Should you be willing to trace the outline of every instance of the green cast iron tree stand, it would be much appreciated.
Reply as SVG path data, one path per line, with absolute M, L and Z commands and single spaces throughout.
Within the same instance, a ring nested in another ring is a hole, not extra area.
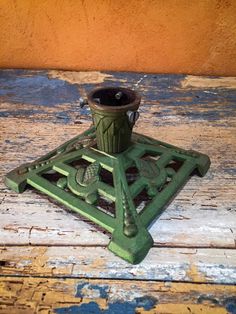
M 155 140 L 145 136 L 133 133 L 129 148 L 118 154 L 109 154 L 96 148 L 97 141 L 94 126 L 85 132 L 62 145 L 48 154 L 32 163 L 22 165 L 6 175 L 5 182 L 8 187 L 17 192 L 22 193 L 29 185 L 53 198 L 64 205 L 99 225 L 112 234 L 111 240 L 108 247 L 111 251 L 125 260 L 133 264 L 140 263 L 153 245 L 153 240 L 147 229 L 162 212 L 169 201 L 186 182 L 195 169 L 200 176 L 204 176 L 210 165 L 209 157 L 194 151 L 187 151 L 160 141 Z M 150 200 L 141 211 L 137 210 L 134 200 L 145 188 Z M 115 204 L 115 213 L 112 215 L 98 206 L 100 197 Z M 136 169 L 136 179 L 130 185 L 127 178 L 127 170 L 131 168 Z M 101 173 L 105 169 L 113 179 L 113 184 L 109 184 L 103 180 Z M 86 165 L 82 164 L 85 160 Z

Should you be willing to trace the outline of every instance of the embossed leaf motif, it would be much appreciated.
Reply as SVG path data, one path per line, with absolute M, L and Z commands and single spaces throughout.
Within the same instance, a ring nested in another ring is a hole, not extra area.
M 160 189 L 166 182 L 167 176 L 167 172 L 165 168 L 160 169 L 156 164 L 155 162 L 151 160 L 146 160 L 138 159 L 137 158 L 136 163 L 138 170 L 139 168 L 140 176 L 143 177 L 146 183 L 147 187 L 148 195 L 152 197 L 154 197 L 157 193 L 157 189 Z
M 160 173 L 159 169 L 153 161 L 149 160 L 145 160 L 139 159 L 138 161 L 137 159 L 138 167 L 140 170 L 140 175 L 151 179 L 156 178 L 159 174 Z
M 79 168 L 77 172 L 76 179 L 78 183 L 84 186 L 87 186 L 98 181 L 99 181 L 99 175 L 100 165 L 98 162 L 94 162 L 87 167 L 85 168 Z
M 125 130 L 127 122 L 125 118 L 123 117 L 118 118 L 120 119 L 115 118 L 117 119 L 109 118 L 106 117 L 102 119 L 102 127 L 103 133 L 105 133 L 110 132 L 110 133 L 115 135 L 121 133 L 119 132 Z

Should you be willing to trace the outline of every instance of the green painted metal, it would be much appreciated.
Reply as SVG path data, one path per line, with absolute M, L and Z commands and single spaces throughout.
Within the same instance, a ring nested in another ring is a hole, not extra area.
M 197 170 L 200 176 L 204 176 L 210 165 L 210 160 L 207 156 L 197 152 L 184 150 L 166 143 L 155 140 L 139 134 L 133 133 L 129 147 L 124 151 L 118 154 L 110 154 L 97 148 L 96 130 L 94 126 L 85 132 L 62 145 L 34 162 L 22 165 L 6 175 L 5 182 L 8 187 L 17 192 L 22 193 L 29 185 L 53 198 L 102 227 L 113 235 L 108 247 L 112 252 L 129 262 L 135 264 L 140 262 L 146 255 L 153 244 L 153 240 L 148 231 L 149 226 L 162 212 L 169 201 L 185 183 L 194 170 Z M 137 203 L 140 197 L 141 204 Z
M 210 160 L 206 155 L 193 151 L 187 151 L 163 142 L 158 141 L 139 134 L 132 133 L 132 129 L 138 116 L 137 110 L 141 99 L 137 92 L 123 88 L 106 87 L 93 90 L 88 96 L 88 103 L 92 112 L 94 125 L 85 132 L 60 146 L 34 162 L 23 165 L 7 174 L 5 180 L 6 185 L 17 192 L 23 192 L 28 185 L 48 195 L 102 227 L 113 235 L 108 247 L 113 252 L 122 258 L 133 264 L 139 263 L 146 255 L 153 244 L 153 240 L 148 231 L 148 227 L 161 213 L 169 201 L 184 184 L 192 173 L 196 169 L 201 176 L 205 175 L 210 165 Z
M 133 127 L 138 116 L 137 110 L 139 106 L 141 99 L 138 93 L 132 90 L 124 88 L 104 87 L 92 90 L 88 97 L 88 103 L 90 107 L 96 131 L 97 145 L 99 150 L 112 154 L 121 152 L 127 149 L 131 143 L 131 136 Z

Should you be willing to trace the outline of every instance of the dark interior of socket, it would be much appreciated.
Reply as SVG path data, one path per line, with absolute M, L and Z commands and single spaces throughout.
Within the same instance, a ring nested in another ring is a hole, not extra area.
M 107 89 L 105 88 L 94 92 L 93 96 L 92 97 L 94 102 L 96 102 L 99 104 L 106 106 L 123 106 L 127 105 L 131 103 L 135 100 L 135 93 L 131 91 L 115 88 Z

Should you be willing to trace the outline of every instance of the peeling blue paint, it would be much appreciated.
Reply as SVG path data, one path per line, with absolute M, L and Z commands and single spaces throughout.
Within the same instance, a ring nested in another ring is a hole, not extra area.
M 135 314 L 137 309 L 138 308 L 142 308 L 147 311 L 153 309 L 157 303 L 157 299 L 151 296 L 146 295 L 141 297 L 135 298 L 131 301 L 127 301 L 117 300 L 113 302 L 108 302 L 106 309 L 101 309 L 97 303 L 94 300 L 88 303 L 82 303 L 82 304 L 59 308 L 55 309 L 55 313 L 62 314 L 68 314 L 66 313 L 77 314 L 119 314 L 123 313 L 128 314 Z M 106 299 L 108 298 L 109 287 L 106 285 L 95 285 L 85 282 L 77 285 L 76 292 L 75 296 L 79 298 L 89 298 L 86 294 L 87 289 L 96 291 L 99 291 L 99 298 Z
M 198 298 L 197 303 L 201 304 L 205 302 L 205 301 L 210 302 L 215 306 L 223 306 L 227 310 L 229 314 L 236 314 L 236 297 L 229 297 L 225 299 L 221 300 L 219 300 L 210 295 L 203 295 Z
M 205 295 L 203 295 L 199 297 L 197 302 L 200 304 L 204 303 L 205 301 L 210 302 L 214 305 L 218 305 L 219 303 L 219 301 L 215 298 L 211 297 L 213 296 Z
M 103 298 L 107 298 L 108 296 L 108 289 L 109 287 L 105 285 L 104 286 L 100 285 L 94 285 L 87 283 L 81 283 L 83 284 L 78 284 L 77 287 L 76 295 L 74 296 L 78 297 L 83 298 L 84 296 L 83 290 L 85 287 L 90 290 L 92 290 L 99 291 L 100 297 Z
M 68 307 L 64 307 L 55 309 L 54 312 L 60 314 L 94 314 L 101 313 L 101 312 L 97 303 L 93 302 L 88 302 L 90 303 L 83 304 L 79 306 L 75 305 Z
M 231 314 L 236 314 L 236 297 L 228 297 L 230 298 L 226 298 L 223 303 L 227 311 Z
M 28 116 L 43 114 L 44 112 L 43 110 L 33 109 L 35 110 L 27 109 L 16 109 L 18 110 L 10 111 L 1 111 L 0 113 L 0 117 L 7 117 L 11 116 L 24 118 L 22 117 L 30 117 Z M 0 98 L 1 100 L 1 96 Z
M 147 311 L 153 309 L 156 304 L 157 304 L 157 300 L 152 297 L 146 296 L 145 296 L 141 298 L 137 298 L 130 302 L 126 301 L 122 302 L 123 301 L 117 301 L 113 303 L 108 303 L 108 308 L 104 309 L 101 309 L 97 303 L 93 301 L 88 303 L 86 303 L 79 305 L 75 305 L 68 307 L 64 307 L 55 309 L 55 313 L 60 314 L 70 314 L 68 313 L 75 314 L 119 314 L 123 313 L 128 314 L 135 314 L 138 307 L 139 308 L 143 308 Z
M 137 303 L 138 307 L 141 307 L 145 309 L 146 310 L 150 310 L 155 307 L 155 306 L 157 303 L 157 299 L 151 296 L 142 296 L 144 297 L 135 298 L 135 302 Z
M 72 84 L 60 79 L 50 79 L 48 76 L 48 71 L 15 70 L 0 70 L 0 102 L 6 102 L 8 105 L 0 111 L 0 118 L 10 117 L 19 118 L 24 117 L 39 121 L 41 120 L 64 124 L 73 123 L 78 117 L 84 120 L 91 120 L 89 107 L 87 106 L 81 109 L 79 105 L 80 92 L 79 94 L 78 84 Z M 22 108 L 20 104 L 30 105 L 28 109 L 27 107 Z M 49 111 L 48 107 L 55 109 Z
M 140 112 L 145 120 L 145 112 L 152 112 L 154 118 L 152 121 L 153 125 L 169 124 L 173 125 L 180 122 L 182 117 L 192 120 L 201 121 L 209 121 L 215 126 L 219 126 L 218 122 L 226 118 L 229 126 L 231 119 L 227 119 L 236 115 L 236 89 L 214 88 L 182 88 L 181 83 L 184 79 L 186 75 L 147 74 L 143 73 L 121 72 L 105 72 L 109 75 L 102 83 L 98 84 L 87 83 L 79 85 L 85 93 L 89 91 L 94 87 L 107 85 L 116 86 L 118 85 L 138 89 L 142 96 L 142 102 L 144 105 L 140 107 Z M 78 104 L 80 95 L 78 87 L 78 84 L 72 84 L 60 78 L 48 78 L 48 71 L 12 70 L 0 70 L 0 100 L 12 104 L 0 112 L 0 117 L 28 117 L 36 119 L 50 120 L 56 123 L 62 123 L 66 124 L 74 122 L 78 116 L 83 119 L 88 119 L 90 112 L 86 105 L 82 110 Z M 35 109 L 20 108 L 21 103 L 35 106 Z M 48 107 L 53 107 L 54 111 L 48 112 Z M 36 105 L 45 106 L 39 109 Z
M 117 81 L 119 81 L 119 86 L 123 85 L 127 87 L 128 86 L 131 88 L 136 88 L 143 87 L 144 91 L 147 88 L 153 87 L 154 89 L 158 89 L 167 88 L 171 85 L 172 87 L 176 87 L 180 86 L 180 82 L 185 78 L 185 75 L 179 74 L 178 75 L 174 74 L 167 74 L 169 75 L 163 74 L 142 73 L 126 72 L 114 72 L 110 71 L 105 73 L 110 75 L 110 77 L 106 78 L 104 83 L 107 85 L 116 86 L 117 86 Z
M 223 167 L 222 170 L 227 173 L 231 175 L 236 175 L 236 168 L 227 168 Z
M 78 102 L 80 95 L 76 84 L 71 84 L 63 80 L 57 79 L 50 79 L 47 75 L 47 71 L 6 70 L 5 70 L 1 70 L 0 73 L 0 83 L 1 87 L 0 92 L 0 99 L 2 102 L 21 103 L 34 105 L 49 106 L 53 106 L 61 104 L 71 103 Z

